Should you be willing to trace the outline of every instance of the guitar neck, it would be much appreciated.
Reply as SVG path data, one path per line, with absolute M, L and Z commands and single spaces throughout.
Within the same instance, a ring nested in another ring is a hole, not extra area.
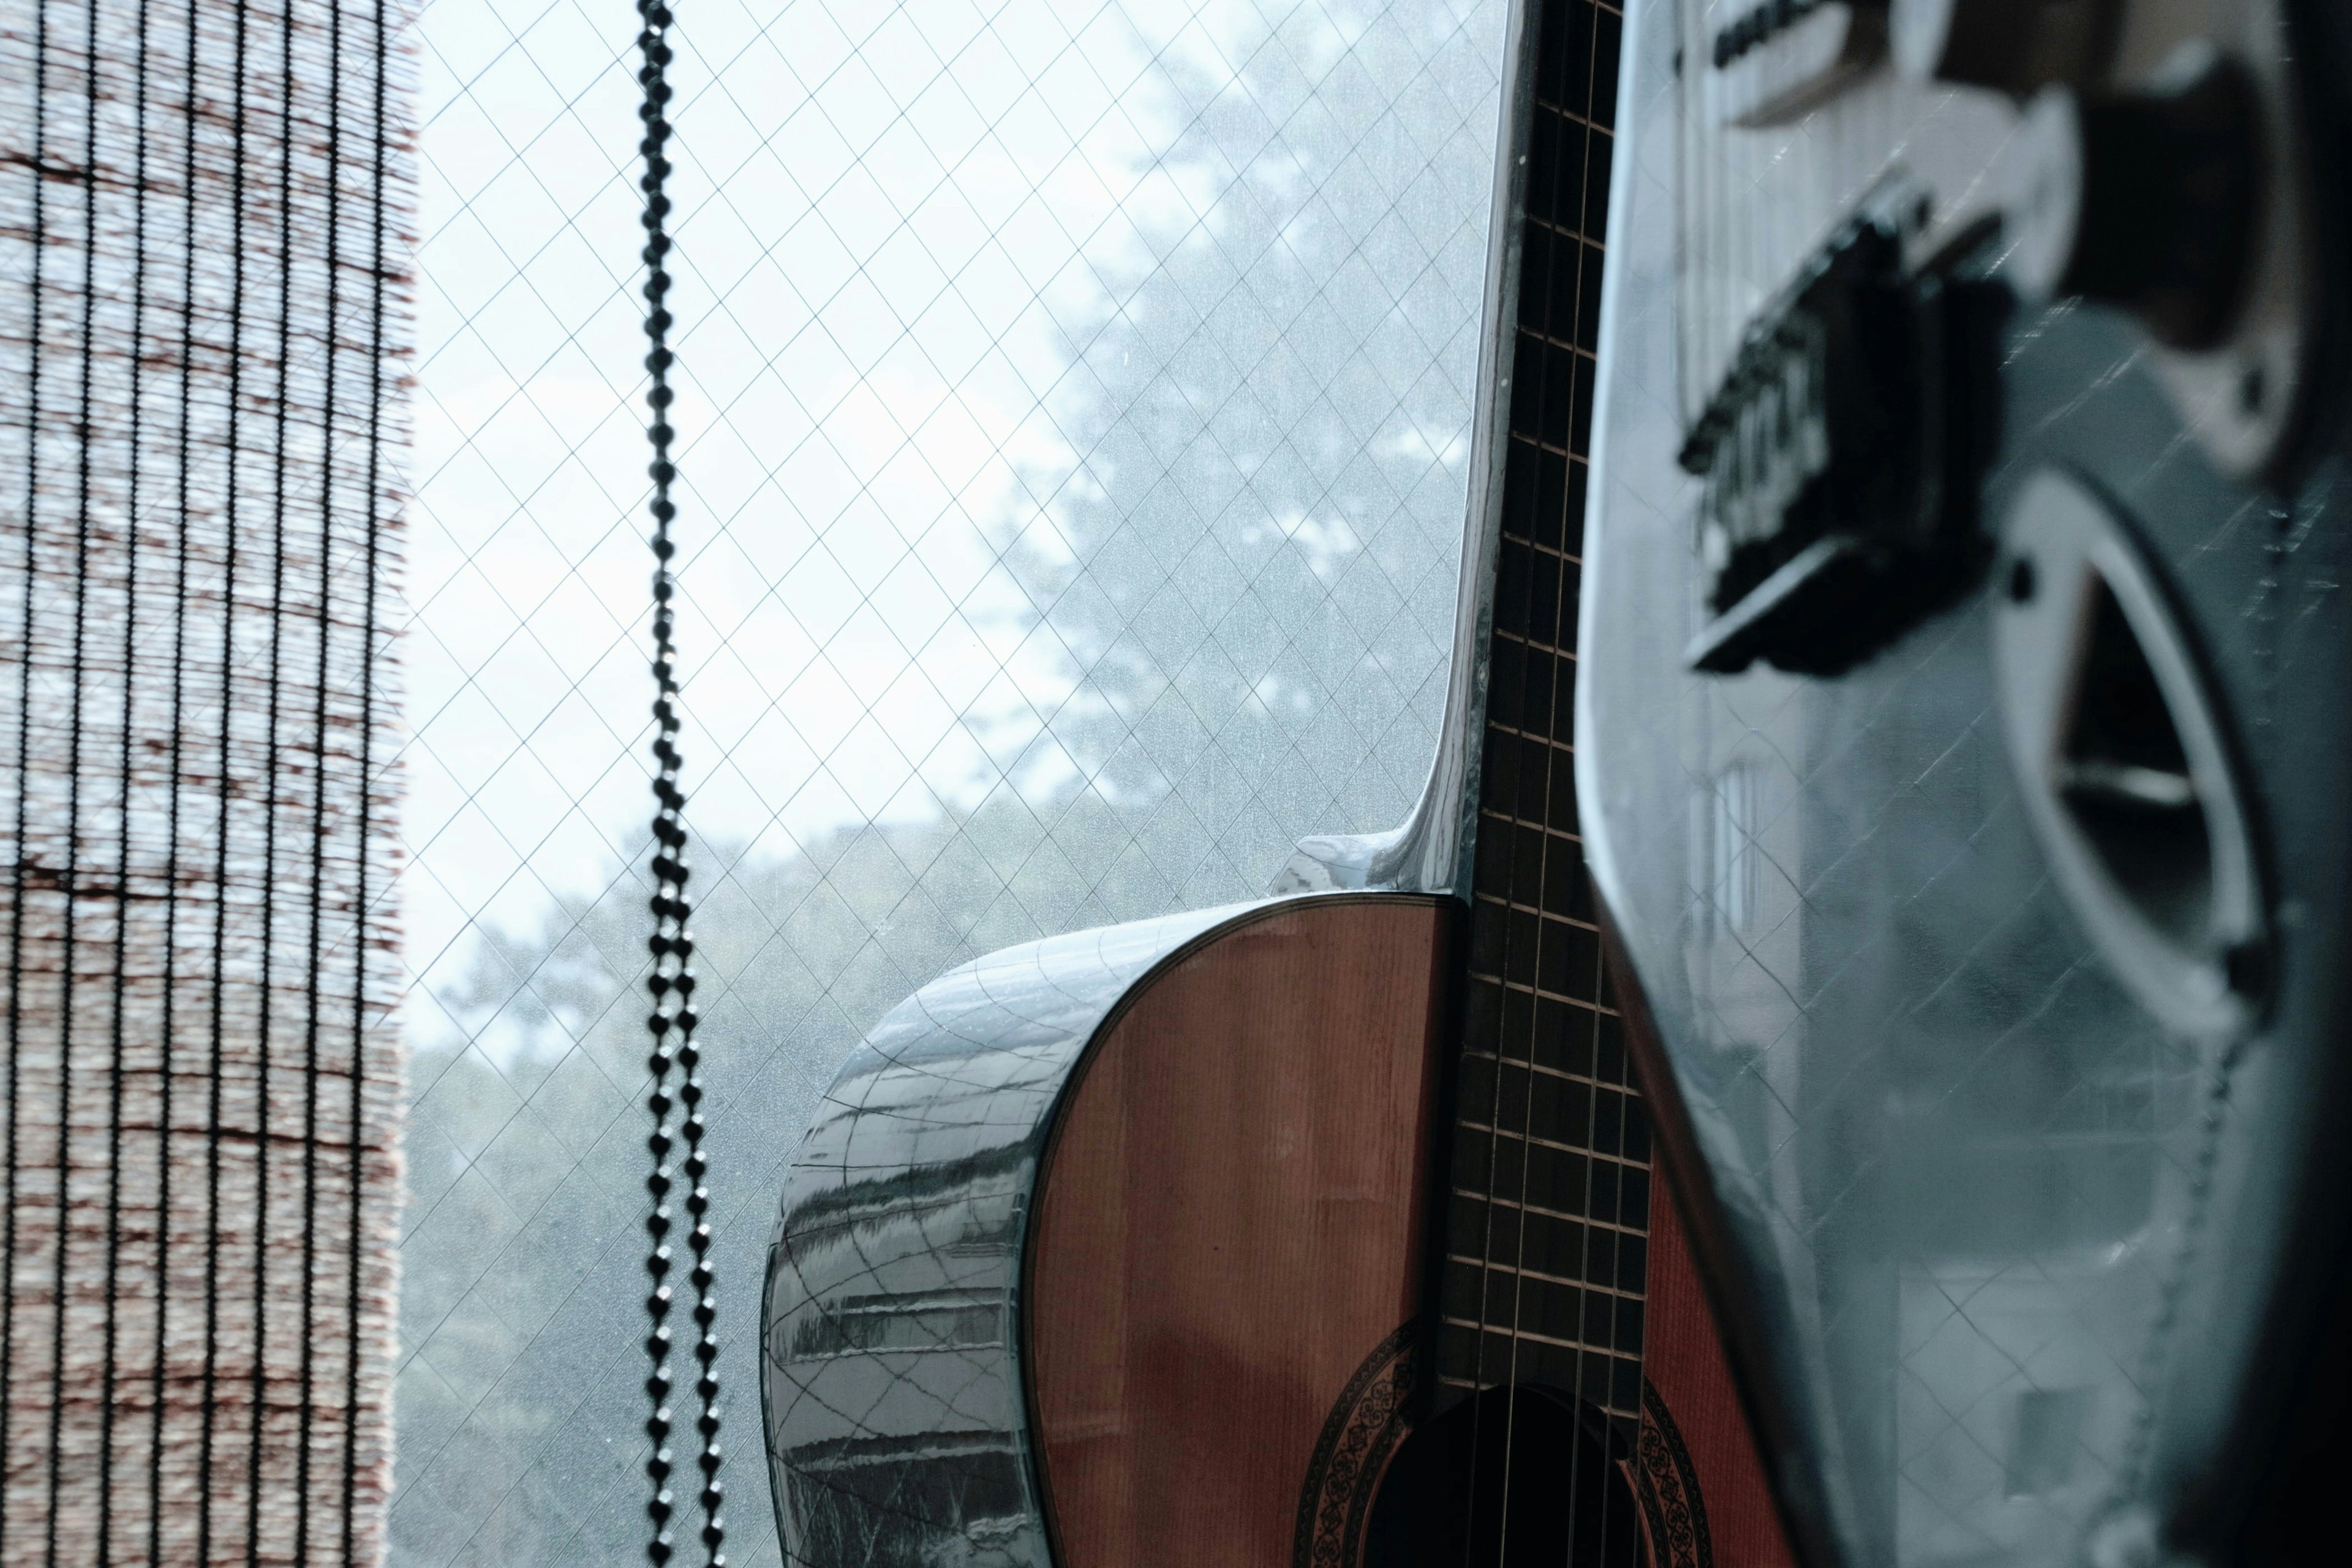
M 1507 463 L 1488 667 L 1465 1021 L 1454 1086 L 1453 1162 L 1441 1267 L 1436 1399 L 1441 1408 L 1482 1387 L 1534 1381 L 1573 1394 L 1626 1423 L 1639 1419 L 1651 1176 L 1647 1118 L 1629 1079 L 1620 1020 L 1609 996 L 1579 829 L 1573 782 L 1575 629 L 1622 15 L 1596 0 L 1538 0 L 1540 16 L 1528 135 Z

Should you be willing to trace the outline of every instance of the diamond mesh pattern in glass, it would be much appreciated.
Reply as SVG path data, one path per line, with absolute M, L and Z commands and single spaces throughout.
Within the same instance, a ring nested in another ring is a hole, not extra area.
M 803 1 L 681 11 L 677 211 L 688 734 L 730 1403 L 730 1558 L 776 1561 L 757 1444 L 751 1349 L 758 1273 L 784 1163 L 834 1067 L 883 1010 L 955 962 L 1028 937 L 1258 894 L 1302 833 L 1379 829 L 1402 820 L 1431 760 L 1452 633 L 1494 155 L 1502 7 L 1496 0 L 880 6 Z M 639 1190 L 646 700 L 631 37 L 625 14 L 577 5 L 436 0 L 425 9 L 421 307 L 405 910 L 416 977 L 393 1560 L 403 1564 L 619 1561 L 640 1533 Z

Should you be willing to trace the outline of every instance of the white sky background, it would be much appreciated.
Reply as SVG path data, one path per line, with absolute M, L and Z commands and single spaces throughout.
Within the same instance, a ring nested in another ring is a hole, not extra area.
M 1151 65 L 1171 54 L 1221 70 L 1265 41 L 1266 18 L 1253 4 L 1107 6 L 934 3 L 889 13 L 853 41 L 877 5 L 796 4 L 777 14 L 688 2 L 682 16 L 679 208 L 684 539 L 692 819 L 705 837 L 754 838 L 779 823 L 796 837 L 860 820 L 975 805 L 1078 686 L 1077 670 L 996 556 L 1016 532 L 1051 541 L 1051 483 L 1076 463 L 1053 419 L 1080 343 L 1169 250 L 1215 214 L 1214 172 L 1157 162 L 1195 111 Z M 636 841 L 646 804 L 634 721 L 644 711 L 643 442 L 636 390 L 635 81 L 614 63 L 626 10 L 433 0 L 426 10 L 419 384 L 407 671 L 413 724 L 431 743 L 408 754 L 406 824 L 420 871 L 404 889 L 411 957 L 427 968 L 475 919 L 527 921 L 551 890 L 594 893 Z M 1353 543 L 1331 519 L 1268 518 L 1327 560 Z M 704 555 L 711 521 L 754 520 Z M 1059 784 L 1071 763 L 1049 758 L 1024 784 Z M 1460 431 L 1434 457 L 1459 466 Z
M 871 1005 L 812 943 L 886 953 L 884 994 L 902 995 L 952 957 L 1048 931 L 1253 895 L 1298 833 L 1379 828 L 1401 820 L 1430 762 L 1451 631 L 1495 134 L 1500 0 L 1150 3 L 683 1 L 677 27 L 677 287 L 688 818 L 703 840 L 778 866 L 863 823 L 939 824 L 1013 799 L 1035 816 L 1023 843 L 886 868 L 952 930 L 950 948 L 896 949 L 889 926 L 920 924 L 845 879 L 774 927 L 753 966 L 798 976 L 833 999 L 825 1020 L 726 1019 L 716 975 L 710 1037 L 772 1103 L 740 1127 L 762 1160 L 724 1225 L 733 1561 L 773 1562 L 748 1355 L 772 1170 Z M 646 607 L 634 9 L 623 0 L 427 0 L 422 16 L 418 357 L 408 580 L 404 900 L 414 1074 L 394 1563 L 583 1561 L 604 1552 L 545 1523 L 639 1520 L 628 1418 L 558 1411 L 553 1384 L 611 1382 L 616 1413 L 632 1399 L 638 1086 L 590 1037 L 637 1006 L 617 981 L 587 1009 L 544 975 L 498 971 L 500 942 L 545 934 L 560 906 L 634 919 L 646 816 Z M 611 1310 L 573 1300 L 610 1272 Z

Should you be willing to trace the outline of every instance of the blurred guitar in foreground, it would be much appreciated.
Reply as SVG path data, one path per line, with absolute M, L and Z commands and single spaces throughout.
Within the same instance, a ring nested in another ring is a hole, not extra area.
M 2352 1107 L 2344 984 L 2352 843 L 2352 612 L 2342 593 L 2352 511 L 2345 378 L 2347 12 L 2295 0 L 1652 0 L 1630 6 L 1613 250 L 1602 331 L 1576 718 L 1587 857 L 1621 955 L 1665 1166 L 1679 1182 L 1800 1555 L 1819 1565 L 2261 1563 L 2329 1529 L 2326 1456 L 2345 1411 L 2346 1158 L 2328 1132 Z

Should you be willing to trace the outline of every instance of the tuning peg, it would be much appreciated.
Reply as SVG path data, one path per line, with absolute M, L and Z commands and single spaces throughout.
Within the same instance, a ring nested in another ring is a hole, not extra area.
M 2122 6 L 2115 0 L 1895 0 L 1890 21 L 1890 48 L 1899 70 L 1908 78 L 1989 88 L 2023 98 L 2052 83 L 2082 84 L 2100 67 L 2113 44 Z
M 2228 335 L 2243 300 L 2264 180 L 2259 86 L 2242 64 L 2201 47 L 2179 59 L 2157 91 L 2083 96 L 2063 87 L 2046 87 L 2027 108 L 1997 177 L 2004 184 L 2005 276 L 2029 300 L 2074 295 L 2131 310 L 2160 342 L 2186 351 L 2214 347 Z

